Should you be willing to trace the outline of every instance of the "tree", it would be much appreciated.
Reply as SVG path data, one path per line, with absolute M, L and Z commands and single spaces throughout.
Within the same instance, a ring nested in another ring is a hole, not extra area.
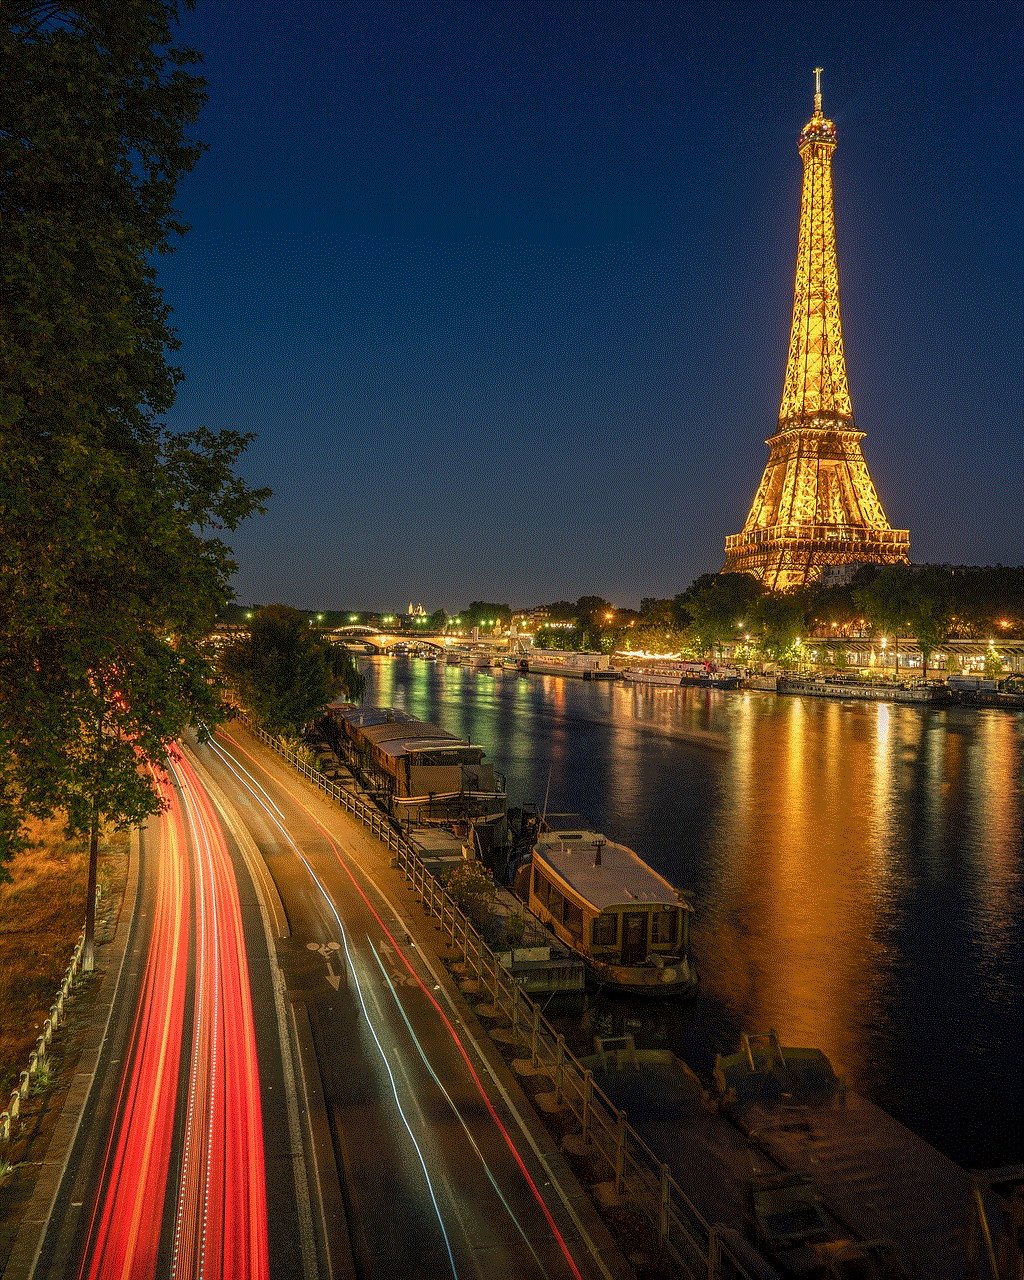
M 189 71 L 197 56 L 173 44 L 174 5 L 153 0 L 114 5 L 21 2 L 6 4 L 0 37 L 4 81 L 0 125 L 0 297 L 0 452 L 5 460 L 0 500 L 0 793 L 0 861 L 23 842 L 23 819 L 63 812 L 69 834 L 91 834 L 84 968 L 92 968 L 96 857 L 99 825 L 132 826 L 161 807 L 152 771 L 164 764 L 169 743 L 190 724 L 214 725 L 224 712 L 202 643 L 218 610 L 229 597 L 233 560 L 219 532 L 236 528 L 269 494 L 238 481 L 233 468 L 250 437 L 234 432 L 171 433 L 162 421 L 181 375 L 168 358 L 176 346 L 153 263 L 184 229 L 172 205 L 178 183 L 202 150 L 186 137 L 203 101 L 202 81 Z
M 927 566 L 914 575 L 909 587 L 909 622 L 922 653 L 922 677 L 927 680 L 929 655 L 949 637 L 953 615 L 953 599 L 949 572 L 935 566 Z
M 685 592 L 677 607 L 684 607 L 693 619 L 691 629 L 695 643 L 703 651 L 713 650 L 716 646 L 733 642 L 743 634 L 751 610 L 764 594 L 762 583 L 752 575 L 724 573 L 713 577 L 706 577 L 687 599 Z
M 985 654 L 983 665 L 983 670 L 986 677 L 993 679 L 997 679 L 1004 673 L 1005 665 L 1002 658 L 991 644 Z
M 511 616 L 511 608 L 507 605 L 478 601 L 474 601 L 467 608 L 462 610 L 460 615 L 463 628 L 470 629 L 477 627 L 493 626 L 497 624 L 504 628 L 510 626 Z
M 881 569 L 868 584 L 856 590 L 854 596 L 874 630 L 893 635 L 895 669 L 897 676 L 899 669 L 899 653 L 898 646 L 900 629 L 906 627 L 913 607 L 913 597 L 912 574 L 903 566 L 890 565 Z
M 431 630 L 438 631 L 443 631 L 446 627 L 448 623 L 448 617 L 444 609 L 437 609 L 429 616 L 428 623 Z
M 255 611 L 245 634 L 224 649 L 220 658 L 221 671 L 236 695 L 260 726 L 272 734 L 297 735 L 320 715 L 328 703 L 343 690 L 348 697 L 361 697 L 366 682 L 348 650 L 311 626 L 299 611 L 280 604 Z
M 752 615 L 752 624 L 759 636 L 759 647 L 770 660 L 777 662 L 788 660 L 801 634 L 806 634 L 806 597 L 802 591 L 764 594 L 757 602 Z

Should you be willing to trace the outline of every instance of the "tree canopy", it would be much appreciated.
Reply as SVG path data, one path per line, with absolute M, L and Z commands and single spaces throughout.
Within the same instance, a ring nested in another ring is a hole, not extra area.
M 0 694 L 0 860 L 18 845 L 25 815 L 63 812 L 70 832 L 95 831 L 98 820 L 129 826 L 160 807 L 146 768 L 164 762 L 168 744 L 190 724 L 212 725 L 224 713 L 202 641 L 229 591 L 233 562 L 223 535 L 260 507 L 269 491 L 252 489 L 235 475 L 235 465 L 250 437 L 234 431 L 174 433 L 163 422 L 181 374 L 170 361 L 177 344 L 157 280 L 155 261 L 185 229 L 173 206 L 177 186 L 202 151 L 188 135 L 205 97 L 194 54 L 174 43 L 175 5 L 154 0 L 126 0 L 120 4 L 15 2 L 4 5 L 0 36 L 3 92 L 0 96 L 0 352 L 0 548 Z
M 253 718 L 268 732 L 295 735 L 320 716 L 327 704 L 341 692 L 353 700 L 361 697 L 366 683 L 349 651 L 312 626 L 299 611 L 279 604 L 254 612 L 245 634 L 224 649 L 219 662 L 224 676 Z

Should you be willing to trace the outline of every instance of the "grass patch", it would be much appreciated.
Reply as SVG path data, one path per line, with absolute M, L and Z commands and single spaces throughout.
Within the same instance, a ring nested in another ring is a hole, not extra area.
M 55 998 L 84 921 L 88 842 L 64 839 L 59 822 L 33 822 L 29 830 L 32 846 L 13 858 L 8 866 L 12 882 L 0 884 L 0 1110 L 20 1076 Z

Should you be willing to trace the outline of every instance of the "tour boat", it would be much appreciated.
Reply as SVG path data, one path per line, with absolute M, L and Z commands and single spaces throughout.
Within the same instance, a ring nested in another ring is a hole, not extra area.
M 694 994 L 698 978 L 689 954 L 690 917 L 694 911 L 687 894 L 675 888 L 628 847 L 609 840 L 581 820 L 572 829 L 553 818 L 540 822 L 540 831 L 529 851 L 513 869 L 512 888 L 534 914 L 583 959 L 591 984 L 624 993 L 661 996 Z
M 678 687 L 682 682 L 681 677 L 682 673 L 678 665 L 669 666 L 663 665 L 652 665 L 654 666 L 626 667 L 621 674 L 627 682 Z

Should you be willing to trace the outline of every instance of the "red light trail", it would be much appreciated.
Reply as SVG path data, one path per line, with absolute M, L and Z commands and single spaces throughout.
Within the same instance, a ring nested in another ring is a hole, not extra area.
M 158 781 L 169 808 L 162 815 L 156 905 L 143 983 L 115 1111 L 118 1118 L 108 1141 L 79 1275 L 80 1280 L 140 1280 L 168 1274 L 176 1280 L 212 1277 L 236 1280 L 269 1280 L 263 1133 L 252 1004 L 241 911 L 233 867 L 214 808 L 189 763 L 178 755 L 171 765 L 181 785 L 181 793 L 166 776 Z M 186 1076 L 182 1069 L 189 976 L 190 930 L 194 930 L 191 1045 Z M 175 1156 L 174 1123 L 180 1088 L 188 1088 L 180 1156 Z M 161 1240 L 166 1213 L 173 1210 L 174 1231 L 168 1272 Z

